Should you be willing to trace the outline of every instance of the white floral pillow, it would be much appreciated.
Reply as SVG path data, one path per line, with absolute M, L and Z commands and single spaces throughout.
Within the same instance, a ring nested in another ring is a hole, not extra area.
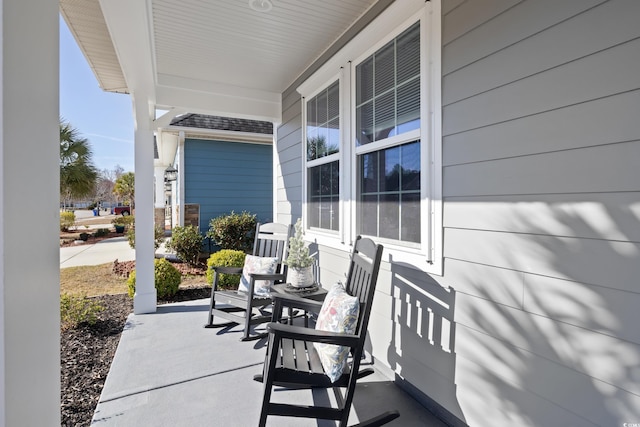
M 249 293 L 250 283 L 250 274 L 275 274 L 278 264 L 278 258 L 265 257 L 261 257 L 250 255 L 246 255 L 241 278 L 238 289 L 240 292 Z M 254 284 L 254 295 L 267 297 L 270 295 L 271 287 L 274 283 L 273 280 L 256 280 Z
M 331 288 L 326 297 L 316 323 L 316 329 L 326 331 L 353 334 L 355 330 L 359 313 L 359 301 L 357 297 L 353 297 L 346 293 L 343 284 L 338 282 Z M 330 344 L 318 343 L 314 343 L 325 372 L 333 383 L 339 379 L 345 367 L 349 353 L 349 347 Z

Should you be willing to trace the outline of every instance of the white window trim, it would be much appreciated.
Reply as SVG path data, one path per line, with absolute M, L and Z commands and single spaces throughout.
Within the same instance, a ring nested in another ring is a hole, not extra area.
M 302 215 L 305 222 L 307 215 L 307 168 L 315 162 L 306 162 L 306 98 L 310 99 L 338 79 L 340 87 L 340 124 L 341 132 L 340 151 L 336 155 L 340 163 L 340 201 L 339 232 L 316 229 L 306 229 L 306 239 L 316 243 L 338 249 L 349 251 L 357 233 L 356 221 L 357 187 L 355 176 L 357 157 L 354 152 L 376 151 L 399 140 L 421 139 L 421 242 L 418 248 L 412 248 L 410 243 L 400 244 L 396 241 L 374 237 L 385 246 L 383 260 L 391 262 L 401 262 L 431 274 L 443 275 L 442 154 L 441 48 L 441 0 L 433 0 L 426 2 L 414 0 L 399 0 L 355 38 L 298 88 L 298 92 L 303 96 L 302 127 L 303 190 L 302 195 Z M 421 24 L 421 93 L 425 99 L 421 104 L 421 129 L 403 134 L 383 141 L 379 144 L 374 143 L 355 148 L 355 114 L 353 108 L 355 101 L 355 66 L 419 20 Z M 386 34 L 382 39 L 377 35 L 382 33 Z M 378 40 L 374 45 L 370 44 L 373 39 Z

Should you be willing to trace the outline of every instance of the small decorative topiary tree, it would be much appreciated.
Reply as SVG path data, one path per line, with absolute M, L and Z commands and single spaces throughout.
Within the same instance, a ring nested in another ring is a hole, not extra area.
M 213 266 L 238 267 L 243 267 L 246 254 L 240 250 L 223 249 L 211 255 L 207 261 L 207 283 L 213 286 L 214 272 L 211 268 Z M 240 275 L 221 274 L 219 276 L 218 283 L 219 289 L 235 289 L 239 286 Z
M 211 219 L 209 223 L 210 227 L 206 235 L 217 245 L 222 249 L 227 249 L 240 250 L 246 253 L 251 252 L 253 243 L 255 230 L 257 222 L 255 214 L 250 214 L 244 211 L 240 214 L 233 212 Z
M 175 252 L 179 259 L 192 265 L 196 265 L 198 261 L 200 252 L 202 248 L 203 237 L 199 232 L 198 228 L 192 225 L 182 227 L 178 226 L 173 228 L 171 239 L 167 241 L 166 246 L 167 249 Z
M 173 266 L 170 262 L 163 258 L 154 260 L 154 277 L 155 287 L 157 291 L 157 298 L 162 299 L 169 298 L 175 295 L 178 291 L 181 280 L 181 272 Z M 133 298 L 136 287 L 136 272 L 134 269 L 129 276 L 127 283 L 129 296 Z

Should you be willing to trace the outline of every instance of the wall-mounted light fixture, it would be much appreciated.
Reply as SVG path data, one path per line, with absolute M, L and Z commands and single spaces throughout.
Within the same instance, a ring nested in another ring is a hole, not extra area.
M 176 181 L 178 176 L 178 170 L 171 165 L 165 169 L 164 175 L 165 181 L 170 181 L 168 182 Z

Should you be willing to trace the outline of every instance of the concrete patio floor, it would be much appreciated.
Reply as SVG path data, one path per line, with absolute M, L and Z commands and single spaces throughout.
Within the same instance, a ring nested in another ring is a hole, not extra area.
M 253 381 L 253 376 L 261 372 L 266 346 L 266 339 L 247 342 L 240 342 L 241 328 L 203 329 L 209 300 L 197 300 L 160 306 L 155 314 L 130 315 L 126 325 L 92 421 L 93 426 L 257 426 L 262 398 L 262 384 Z M 392 426 L 426 426 L 441 427 L 445 425 L 381 373 L 377 372 L 359 383 L 350 416 L 350 425 L 392 409 L 400 410 L 401 417 L 387 425 Z M 289 391 L 274 389 L 273 400 L 311 404 L 320 404 L 333 399 L 332 393 L 305 390 Z M 269 416 L 267 426 L 334 426 L 334 422 Z

